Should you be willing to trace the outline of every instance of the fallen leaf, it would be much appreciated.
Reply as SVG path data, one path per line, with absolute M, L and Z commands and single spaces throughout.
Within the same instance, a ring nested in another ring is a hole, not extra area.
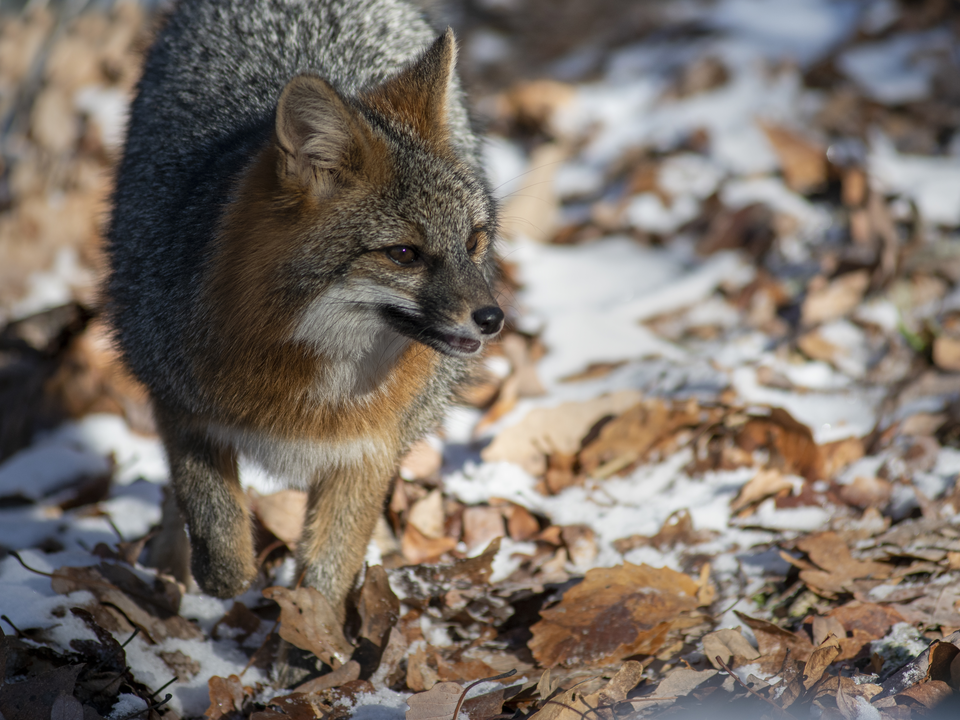
M 666 568 L 660 569 L 626 564 L 612 568 L 597 568 L 587 572 L 583 581 L 566 592 L 558 604 L 541 612 L 541 620 L 531 627 L 532 637 L 528 645 L 537 661 L 544 667 L 590 663 L 602 664 L 633 655 L 655 653 L 673 628 L 692 624 L 693 612 L 697 606 L 697 583 L 690 577 Z
M 261 495 L 253 489 L 249 490 L 251 510 L 267 530 L 293 550 L 300 538 L 307 505 L 307 495 L 305 491 L 285 489 L 268 495 Z
M 824 186 L 827 180 L 827 163 L 826 148 L 821 144 L 806 137 L 798 132 L 767 122 L 760 122 L 759 125 L 769 140 L 779 160 L 786 184 L 792 190 L 801 194 L 807 194 Z
M 361 620 L 359 637 L 368 639 L 379 648 L 385 647 L 387 637 L 399 618 L 400 602 L 391 588 L 387 574 L 382 566 L 377 565 L 367 568 L 360 594 L 358 609 Z
M 83 589 L 93 594 L 101 603 L 115 607 L 153 642 L 158 643 L 169 637 L 188 639 L 203 637 L 198 627 L 179 615 L 180 592 L 175 583 L 157 577 L 152 587 L 123 566 L 103 562 L 100 566 L 76 567 L 62 567 L 54 572 L 51 579 L 51 587 L 57 594 L 67 594 Z M 122 589 L 113 583 L 122 584 Z
M 400 477 L 407 481 L 428 479 L 440 471 L 442 463 L 442 454 L 429 439 L 424 438 L 415 443 L 400 462 L 399 471 Z
M 802 662 L 808 660 L 814 649 L 812 643 L 805 636 L 791 632 L 769 622 L 748 616 L 738 611 L 734 611 L 738 618 L 746 624 L 753 632 L 758 644 L 761 666 L 766 670 L 779 670 L 788 651 L 794 659 Z
M 546 456 L 558 451 L 574 455 L 580 450 L 581 442 L 593 426 L 604 417 L 621 413 L 637 403 L 643 397 L 638 391 L 626 390 L 586 401 L 565 403 L 552 408 L 538 408 L 531 411 L 518 424 L 502 430 L 480 454 L 485 462 L 507 461 L 519 465 L 536 478 L 546 471 Z
M 940 705 L 948 698 L 953 695 L 953 691 L 947 683 L 942 681 L 931 681 L 924 683 L 918 684 L 907 688 L 898 694 L 896 698 L 909 698 L 913 700 L 927 708 L 932 709 Z
M 818 683 L 826 670 L 840 654 L 841 650 L 839 640 L 834 637 L 828 637 L 812 652 L 805 665 L 803 680 L 804 688 L 808 690 Z
M 787 474 L 796 474 L 810 481 L 821 479 L 824 475 L 822 454 L 809 428 L 796 420 L 783 408 L 771 408 L 768 416 L 752 416 L 742 427 L 736 437 L 737 445 L 747 451 L 766 450 L 770 455 L 770 465 Z
M 463 540 L 467 545 L 468 553 L 488 545 L 493 539 L 504 536 L 506 532 L 503 515 L 500 509 L 488 506 L 473 506 L 464 509 L 462 518 L 463 526 Z
M 22 718 L 50 718 L 53 707 L 59 697 L 66 695 L 73 696 L 77 678 L 83 666 L 75 664 L 36 673 L 19 682 L 0 682 L 0 714 L 11 720 Z
M 743 636 L 741 631 L 738 627 L 732 629 L 728 628 L 708 633 L 702 639 L 704 654 L 708 660 L 716 669 L 722 668 L 716 660 L 718 656 L 726 663 L 735 668 L 759 657 L 759 652 Z
M 777 469 L 759 470 L 742 488 L 731 504 L 731 511 L 738 512 L 745 508 L 756 504 L 769 497 L 775 496 L 782 492 L 791 491 L 794 487 L 793 483 L 789 480 Z
M 352 658 L 335 670 L 301 684 L 294 689 L 295 692 L 310 694 L 337 687 L 359 679 L 361 672 L 361 665 Z
M 869 561 L 860 561 L 853 558 L 847 545 L 836 533 L 830 531 L 807 536 L 797 541 L 796 547 L 807 554 L 812 562 L 822 569 L 805 569 L 800 571 L 800 579 L 813 591 L 828 597 L 851 591 L 853 580 L 868 578 L 879 579 L 889 578 L 894 568 L 888 564 Z
M 602 427 L 596 439 L 586 445 L 580 453 L 580 466 L 587 475 L 602 479 L 628 467 L 645 456 L 647 452 L 663 439 L 672 435 L 681 428 L 698 426 L 707 419 L 695 401 L 679 404 L 670 404 L 658 399 L 641 402 L 623 412 Z
M 278 603 L 281 607 L 279 636 L 302 650 L 309 651 L 336 670 L 351 655 L 353 648 L 344 637 L 336 612 L 324 596 L 317 590 L 311 587 L 302 587 L 294 589 L 279 587 L 270 587 L 263 590 L 263 596 Z
M 435 540 L 444 537 L 444 530 L 445 520 L 443 508 L 443 497 L 440 489 L 435 489 L 419 500 L 414 503 L 409 512 L 407 522 L 415 528 L 425 537 L 431 540 Z
M 940 335 L 934 339 L 932 356 L 935 365 L 940 368 L 949 372 L 960 372 L 960 338 L 944 335 Z
M 446 536 L 435 538 L 428 538 L 413 525 L 408 524 L 401 539 L 401 549 L 404 559 L 409 563 L 415 565 L 436 561 L 443 555 L 456 547 L 458 539 Z
M 870 273 L 865 270 L 856 270 L 839 276 L 807 294 L 801 308 L 802 323 L 808 327 L 817 325 L 849 315 L 861 302 L 870 282 Z
M 208 682 L 210 701 L 210 705 L 203 715 L 210 720 L 216 720 L 235 712 L 242 712 L 245 697 L 253 695 L 252 688 L 245 688 L 237 675 L 231 675 L 227 678 L 213 676 L 209 678 Z

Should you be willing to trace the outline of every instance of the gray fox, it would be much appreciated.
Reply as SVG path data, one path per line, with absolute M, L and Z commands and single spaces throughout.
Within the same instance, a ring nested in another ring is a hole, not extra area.
M 438 36 L 415 7 L 400 0 L 181 0 L 166 20 L 148 54 L 131 111 L 125 150 L 118 171 L 107 244 L 111 267 L 105 290 L 107 310 L 125 361 L 150 391 L 158 429 L 167 451 L 177 505 L 189 532 L 189 566 L 198 585 L 209 594 L 226 598 L 242 592 L 256 575 L 250 520 L 238 476 L 238 456 L 248 457 L 276 476 L 308 491 L 309 503 L 297 557 L 304 583 L 321 591 L 342 614 L 399 460 L 410 444 L 437 425 L 454 391 L 505 318 L 492 293 L 497 210 L 485 177 L 455 68 L 457 45 L 450 29 Z

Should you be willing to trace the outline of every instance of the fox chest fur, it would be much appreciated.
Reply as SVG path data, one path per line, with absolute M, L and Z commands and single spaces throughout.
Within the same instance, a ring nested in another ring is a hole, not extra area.
M 129 366 L 150 390 L 180 512 L 189 529 L 193 574 L 204 590 L 223 597 L 238 593 L 256 574 L 245 501 L 239 487 L 237 457 L 248 456 L 276 475 L 310 490 L 308 515 L 298 552 L 305 579 L 341 606 L 362 562 L 363 553 L 401 453 L 439 421 L 455 387 L 504 318 L 490 290 L 497 212 L 478 159 L 478 142 L 469 126 L 455 69 L 456 45 L 451 31 L 437 35 L 414 8 L 399 0 L 181 0 L 155 39 L 132 107 L 127 143 L 117 179 L 108 245 L 112 271 L 105 291 L 116 337 Z

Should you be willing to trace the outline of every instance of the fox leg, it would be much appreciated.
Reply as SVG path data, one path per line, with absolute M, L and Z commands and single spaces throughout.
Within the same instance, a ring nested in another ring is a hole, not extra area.
M 172 482 L 178 507 L 187 527 L 190 541 L 190 565 L 194 579 L 204 592 L 222 598 L 234 597 L 244 591 L 256 575 L 251 526 L 245 498 L 239 480 L 236 452 L 216 445 L 200 431 L 193 429 L 188 418 L 178 414 L 169 414 L 158 408 L 156 414 L 168 456 Z
M 363 565 L 367 547 L 379 516 L 394 473 L 394 457 L 366 457 L 355 463 L 340 465 L 317 482 L 310 488 L 304 528 L 298 547 L 298 563 L 303 579 L 303 584 L 320 590 L 343 620 L 345 614 L 346 600 Z

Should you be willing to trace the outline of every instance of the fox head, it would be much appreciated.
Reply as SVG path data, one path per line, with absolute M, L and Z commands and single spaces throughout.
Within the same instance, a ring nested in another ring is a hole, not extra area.
M 295 76 L 285 87 L 277 104 L 274 139 L 243 178 L 225 218 L 209 282 L 227 334 L 268 343 L 298 343 L 333 361 L 382 363 L 413 339 L 451 357 L 477 356 L 485 341 L 501 331 L 504 316 L 490 289 L 497 221 L 495 204 L 473 157 L 454 74 L 456 44 L 449 29 L 414 63 L 398 75 L 351 98 L 316 76 Z

